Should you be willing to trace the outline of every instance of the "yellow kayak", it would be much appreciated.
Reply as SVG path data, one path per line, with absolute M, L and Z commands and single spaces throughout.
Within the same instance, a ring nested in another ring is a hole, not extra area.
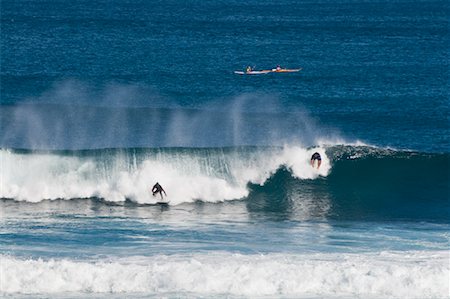
M 302 69 L 300 68 L 298 69 L 273 69 L 270 71 L 280 73 L 285 73 L 298 72 Z

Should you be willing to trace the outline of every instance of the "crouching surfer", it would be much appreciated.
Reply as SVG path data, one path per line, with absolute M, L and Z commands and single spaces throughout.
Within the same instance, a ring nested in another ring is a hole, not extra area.
M 317 168 L 318 170 L 321 164 L 321 157 L 319 153 L 317 152 L 315 152 L 312 156 L 310 162 L 312 167 L 314 168 L 314 164 L 317 159 Z
M 167 198 L 167 195 L 165 191 L 159 183 L 157 182 L 152 188 L 152 190 L 151 190 L 154 197 L 158 192 L 160 194 L 161 198 L 162 201 L 163 199 L 163 194 L 162 194 L 164 191 L 164 194 Z

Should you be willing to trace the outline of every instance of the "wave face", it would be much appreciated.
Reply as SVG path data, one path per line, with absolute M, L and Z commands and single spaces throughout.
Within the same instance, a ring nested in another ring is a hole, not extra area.
M 139 203 L 151 203 L 157 201 L 149 195 L 149 190 L 157 180 L 167 191 L 172 204 L 176 204 L 198 200 L 213 202 L 243 198 L 249 195 L 247 183 L 262 184 L 284 164 L 292 169 L 292 174 L 299 178 L 313 178 L 327 174 L 331 166 L 322 148 L 318 150 L 324 156 L 323 165 L 318 172 L 308 167 L 309 159 L 314 151 L 297 147 L 287 148 L 262 148 L 250 147 L 243 148 L 192 149 L 184 148 L 150 149 L 117 149 L 74 151 L 40 152 L 5 150 L 1 152 L 4 168 L 4 186 L 1 197 L 35 202 L 45 199 L 63 199 L 97 197 L 110 201 L 123 201 L 127 199 Z
M 152 196 L 149 189 L 157 181 L 166 189 L 170 203 L 174 205 L 193 201 L 218 202 L 247 198 L 249 210 L 265 212 L 307 208 L 312 215 L 343 218 L 421 218 L 431 220 L 443 220 L 448 218 L 448 204 L 449 154 L 431 154 L 383 149 L 364 146 L 335 146 L 315 148 L 292 147 L 271 147 L 190 148 L 122 149 L 83 150 L 79 151 L 35 151 L 3 149 L 1 155 L 3 174 L 0 197 L 20 201 L 37 202 L 48 199 L 98 198 L 111 202 L 129 201 L 140 204 L 153 204 L 159 199 Z M 319 170 L 313 169 L 309 164 L 310 156 L 317 150 L 324 159 Z
M 88 262 L 65 260 L 25 260 L 2 256 L 3 266 L 0 270 L 2 283 L 0 291 L 6 294 L 31 294 L 40 293 L 51 294 L 67 292 L 100 293 L 117 294 L 145 292 L 146 296 L 174 292 L 179 295 L 184 293 L 208 295 L 227 294 L 245 296 L 290 296 L 310 298 L 313 294 L 319 297 L 366 297 L 371 296 L 387 298 L 444 298 L 448 293 L 448 252 L 410 252 L 394 253 L 384 252 L 364 256 L 352 254 L 283 255 L 275 254 L 253 256 L 223 253 L 190 256 L 156 256 L 152 258 L 129 258 L 125 260 Z
M 374 148 L 365 146 L 334 146 L 325 150 L 331 164 L 331 169 L 326 177 L 319 176 L 316 180 L 298 180 L 292 177 L 289 171 L 281 169 L 262 186 L 251 186 L 252 191 L 250 196 L 255 200 L 250 201 L 249 207 L 254 211 L 281 213 L 286 210 L 302 213 L 306 210 L 306 215 L 351 220 L 394 220 L 398 219 L 409 220 L 449 222 L 450 203 L 448 199 L 450 166 L 448 153 L 434 154 Z

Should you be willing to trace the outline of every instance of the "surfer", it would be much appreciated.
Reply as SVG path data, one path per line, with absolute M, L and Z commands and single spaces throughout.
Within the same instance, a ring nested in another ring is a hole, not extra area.
M 282 69 L 280 65 L 277 65 L 275 69 L 275 71 L 280 71 Z
M 314 163 L 317 159 L 318 162 L 317 167 L 318 170 L 321 164 L 321 157 L 319 153 L 317 152 L 316 152 L 312 155 L 311 160 L 311 166 L 314 167 Z
M 165 191 L 159 183 L 157 182 L 153 187 L 151 191 L 152 191 L 154 197 L 155 195 L 155 194 L 159 193 L 161 197 L 161 201 L 163 198 L 162 192 L 164 192 L 164 195 L 167 196 L 166 192 Z
M 247 66 L 246 71 L 248 73 L 252 72 L 252 67 L 251 66 Z

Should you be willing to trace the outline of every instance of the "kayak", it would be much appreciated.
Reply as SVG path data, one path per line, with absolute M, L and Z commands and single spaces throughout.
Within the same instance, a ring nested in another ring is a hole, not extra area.
M 279 70 L 275 69 L 272 69 L 272 72 L 285 73 L 298 72 L 302 69 L 300 68 L 298 69 L 277 69 Z
M 262 70 L 260 71 L 234 71 L 235 74 L 246 75 L 254 75 L 267 74 L 273 71 L 269 70 Z
M 234 71 L 235 74 L 246 75 L 256 75 L 272 73 L 272 72 L 279 73 L 287 73 L 298 72 L 302 69 L 300 68 L 298 69 L 275 69 L 267 70 L 249 71 Z

